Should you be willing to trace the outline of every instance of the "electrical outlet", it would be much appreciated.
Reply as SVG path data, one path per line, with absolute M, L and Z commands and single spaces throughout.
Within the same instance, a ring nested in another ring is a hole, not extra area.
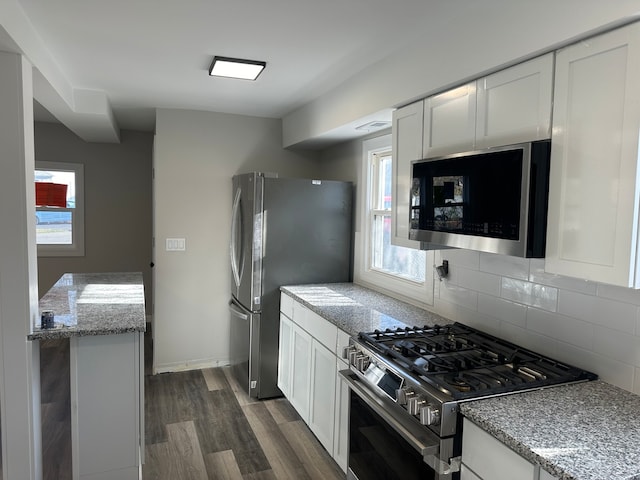
M 167 238 L 166 241 L 166 251 L 185 251 L 186 249 L 186 242 L 185 238 Z

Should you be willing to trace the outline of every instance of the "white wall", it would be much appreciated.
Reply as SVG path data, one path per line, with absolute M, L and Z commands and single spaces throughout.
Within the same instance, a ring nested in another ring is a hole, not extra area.
M 413 43 L 366 69 L 314 101 L 287 115 L 283 120 L 283 145 L 288 146 L 321 137 L 347 125 L 360 125 L 357 120 L 391 108 L 401 106 L 472 78 L 476 78 L 483 73 L 527 57 L 614 22 L 619 22 L 640 13 L 640 5 L 637 0 L 617 0 L 610 2 L 599 0 L 540 0 L 529 2 L 506 0 L 485 0 L 473 3 L 465 2 L 464 9 L 454 1 L 438 6 L 433 19 L 425 19 L 425 29 Z
M 231 177 L 237 173 L 246 173 L 254 170 L 276 172 L 282 176 L 317 177 L 320 171 L 316 153 L 295 153 L 281 149 L 281 120 L 204 112 L 162 109 L 157 112 L 154 163 L 154 226 L 155 246 L 154 288 L 155 298 L 154 337 L 155 371 L 167 371 L 228 364 L 229 358 L 229 317 L 227 304 L 230 297 L 229 251 L 231 199 Z M 165 238 L 186 237 L 186 252 L 165 252 Z

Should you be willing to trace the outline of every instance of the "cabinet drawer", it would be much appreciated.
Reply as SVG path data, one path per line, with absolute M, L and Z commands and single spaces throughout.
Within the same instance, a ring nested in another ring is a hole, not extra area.
M 285 314 L 288 318 L 293 319 L 293 308 L 294 300 L 288 295 L 284 293 L 281 293 L 280 307 L 280 311 Z
M 324 346 L 332 352 L 335 352 L 336 347 L 337 327 L 330 322 L 304 306 L 298 302 L 294 302 L 293 311 L 293 321 L 313 337 Z

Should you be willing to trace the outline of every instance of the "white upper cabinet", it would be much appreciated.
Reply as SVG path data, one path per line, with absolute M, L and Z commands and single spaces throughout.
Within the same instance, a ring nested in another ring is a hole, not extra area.
M 475 148 L 482 148 L 550 138 L 554 54 L 550 53 L 488 76 L 477 81 L 477 108 L 475 128 Z
M 424 131 L 423 158 L 431 157 L 490 147 L 549 138 L 550 133 L 553 85 L 553 53 L 549 53 L 498 72 L 457 88 L 428 98 L 424 100 Z
M 391 244 L 418 249 L 419 242 L 409 240 L 409 208 L 411 181 L 411 161 L 422 159 L 423 131 L 423 100 L 394 111 L 392 120 L 393 180 L 392 187 Z
M 424 144 L 421 158 L 425 158 L 452 153 L 472 150 L 474 145 L 475 133 L 476 99 L 476 82 L 474 82 L 457 88 L 428 98 L 424 100 Z
M 638 149 L 640 126 L 640 24 L 633 24 L 565 48 L 557 53 L 556 64 L 548 224 L 545 269 L 549 272 L 617 285 L 638 288 L 638 208 L 640 195 L 638 189 Z

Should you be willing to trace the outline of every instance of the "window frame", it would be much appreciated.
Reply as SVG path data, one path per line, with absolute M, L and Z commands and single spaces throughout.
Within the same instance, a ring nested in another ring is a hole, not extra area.
M 79 163 L 56 162 L 44 161 L 36 161 L 34 170 L 74 172 L 75 176 L 75 207 L 71 209 L 72 213 L 72 244 L 37 244 L 37 253 L 38 257 L 76 257 L 85 255 L 85 236 L 84 213 L 84 165 Z M 47 211 L 47 207 L 36 207 L 36 211 Z
M 434 251 L 425 251 L 425 282 L 420 282 L 373 267 L 372 249 L 373 237 L 373 221 L 376 214 L 393 215 L 392 211 L 372 209 L 372 188 L 379 188 L 373 184 L 373 174 L 371 166 L 373 157 L 391 152 L 391 161 L 395 162 L 392 152 L 392 136 L 388 134 L 362 141 L 362 158 L 359 170 L 359 187 L 358 201 L 359 229 L 355 236 L 355 266 L 354 277 L 356 282 L 407 300 L 424 305 L 433 305 L 434 299 L 434 285 L 433 272 L 431 267 L 434 263 Z

